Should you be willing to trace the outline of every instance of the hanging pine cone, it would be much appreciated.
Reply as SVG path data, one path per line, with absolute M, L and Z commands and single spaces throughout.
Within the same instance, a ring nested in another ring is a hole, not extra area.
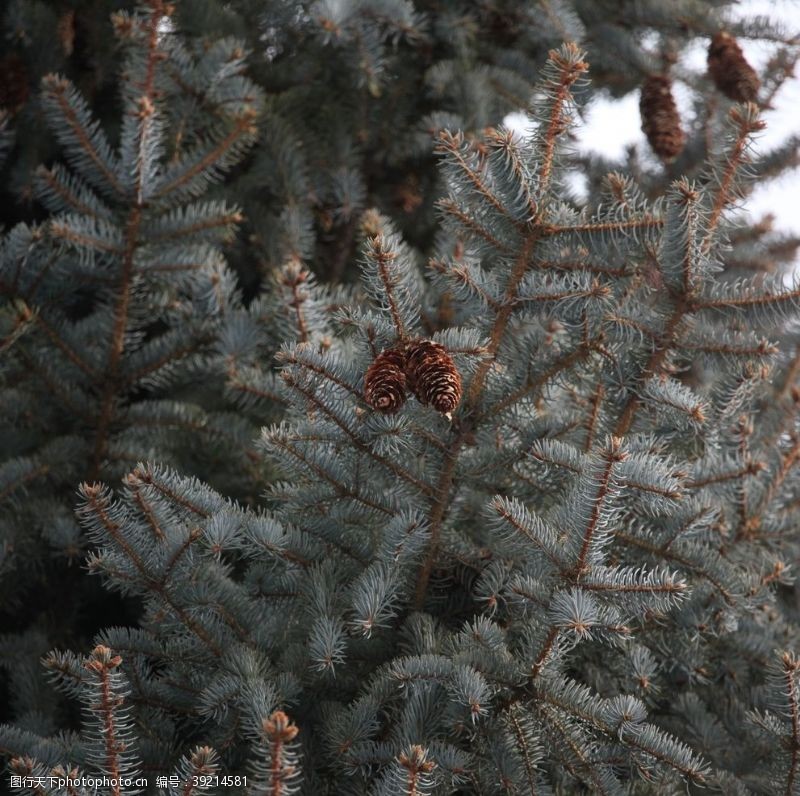
M 365 376 L 365 398 L 368 404 L 376 410 L 386 414 L 392 414 L 398 411 L 406 400 L 406 390 L 405 359 L 402 353 L 395 349 L 388 349 L 380 353 L 369 367 Z
M 29 82 L 27 69 L 23 60 L 18 54 L 13 52 L 0 59 L 0 107 L 15 115 L 23 107 L 29 96 Z
M 710 75 L 718 90 L 730 99 L 737 102 L 755 101 L 760 85 L 760 81 L 756 73 L 744 57 L 742 50 L 735 38 L 729 33 L 722 31 L 714 35 L 711 41 L 708 52 L 708 65 Z
M 672 92 L 672 83 L 667 75 L 648 75 L 641 88 L 640 109 L 643 130 L 654 152 L 665 162 L 671 161 L 682 151 L 685 141 L 685 135 L 681 127 L 681 121 Z
M 422 340 L 411 344 L 406 351 L 406 376 L 409 388 L 422 404 L 431 406 L 437 411 L 449 417 L 458 405 L 461 397 L 462 387 L 461 377 L 453 360 L 442 345 L 429 340 Z

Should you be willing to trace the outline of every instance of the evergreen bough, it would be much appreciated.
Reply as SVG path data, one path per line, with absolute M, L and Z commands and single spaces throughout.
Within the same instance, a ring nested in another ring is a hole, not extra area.
M 0 726 L 0 751 L 27 794 L 57 792 L 36 778 L 94 776 L 173 776 L 164 793 L 195 793 L 193 777 L 247 776 L 246 793 L 291 794 L 774 793 L 800 793 L 800 728 L 797 596 L 791 573 L 798 556 L 799 287 L 785 272 L 798 243 L 746 222 L 732 210 L 754 183 L 795 165 L 796 141 L 760 156 L 751 145 L 798 52 L 788 36 L 761 19 L 733 26 L 718 3 L 493 3 L 317 2 L 151 2 L 139 10 L 116 10 L 112 23 L 125 54 L 115 122 L 86 73 L 90 100 L 66 77 L 47 75 L 29 105 L 0 117 L 0 148 L 13 190 L 33 191 L 44 212 L 8 227 L 0 244 L 1 349 L 0 586 L 12 631 L 0 638 L 9 723 Z M 702 75 L 680 75 L 697 92 L 697 121 L 680 156 L 667 167 L 632 157 L 621 165 L 575 154 L 570 145 L 596 60 L 599 85 L 623 95 L 697 36 L 709 37 L 723 27 L 775 43 L 758 102 L 731 103 Z M 414 399 L 385 414 L 366 401 L 363 377 L 380 353 L 413 340 L 432 340 L 451 357 L 464 389 L 451 419 Z M 88 631 L 79 618 L 102 600 L 73 560 L 84 559 L 124 614 Z M 29 156 L 43 145 L 29 130 L 38 112 L 48 121 L 62 156 L 33 171 Z M 48 3 L 10 3 L 5 25 L 54 12 Z M 503 127 L 501 117 L 521 105 L 529 110 L 526 136 Z M 589 199 L 574 197 L 570 178 L 586 174 Z

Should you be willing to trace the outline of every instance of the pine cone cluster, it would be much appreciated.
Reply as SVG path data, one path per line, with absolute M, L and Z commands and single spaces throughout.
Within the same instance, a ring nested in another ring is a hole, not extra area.
M 713 36 L 708 51 L 708 63 L 709 73 L 718 90 L 730 99 L 737 102 L 744 102 L 755 101 L 760 85 L 760 81 L 755 71 L 746 60 L 739 44 L 732 35 L 721 30 Z
M 368 369 L 365 378 L 365 399 L 371 407 L 385 414 L 391 414 L 399 410 L 406 400 L 406 388 L 422 403 L 449 417 L 459 404 L 462 391 L 462 380 L 453 360 L 442 345 L 429 340 L 418 340 L 410 343 L 385 350 L 378 355 Z
M 640 108 L 643 130 L 653 151 L 666 163 L 672 160 L 683 150 L 686 138 L 681 126 L 681 121 L 672 92 L 672 82 L 668 76 L 661 74 L 652 74 L 647 76 L 641 89 Z

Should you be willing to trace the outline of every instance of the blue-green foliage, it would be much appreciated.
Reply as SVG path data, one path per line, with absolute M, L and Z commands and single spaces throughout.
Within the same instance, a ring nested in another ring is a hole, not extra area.
M 74 491 L 76 477 L 119 476 L 142 458 L 153 456 L 184 466 L 246 446 L 253 429 L 241 419 L 204 407 L 200 391 L 187 400 L 180 392 L 210 377 L 224 381 L 213 356 L 219 325 L 238 305 L 240 296 L 220 250 L 242 215 L 224 199 L 208 197 L 209 191 L 253 143 L 261 92 L 241 74 L 243 53 L 234 41 L 221 41 L 198 59 L 188 56 L 153 11 L 132 16 L 121 12 L 113 19 L 126 56 L 121 86 L 122 120 L 118 146 L 114 146 L 75 86 L 67 79 L 52 74 L 43 81 L 41 103 L 66 162 L 38 168 L 34 182 L 37 199 L 51 214 L 41 225 L 20 223 L 8 231 L 0 248 L 4 343 L 3 399 L 11 411 L 4 413 L 2 487 L 5 500 L 43 486 L 42 504 L 25 504 L 3 523 L 5 566 L 31 571 L 28 524 L 35 524 L 61 554 L 74 558 L 81 545 L 74 522 L 59 509 L 58 491 Z M 179 116 L 170 98 L 185 96 L 183 81 L 198 84 L 198 95 L 213 120 L 189 114 Z M 183 440 L 189 428 L 204 438 L 205 452 Z M 241 465 L 242 455 L 227 456 Z
M 527 137 L 498 126 L 477 135 L 452 128 L 438 133 L 439 226 L 430 259 L 405 238 L 391 213 L 363 209 L 367 192 L 357 166 L 341 169 L 318 196 L 360 243 L 361 283 L 353 286 L 322 285 L 304 264 L 308 205 L 284 207 L 287 237 L 276 242 L 268 222 L 262 231 L 281 258 L 256 298 L 245 303 L 219 251 L 241 214 L 215 187 L 261 131 L 293 129 L 287 111 L 313 80 L 271 100 L 259 122 L 260 91 L 240 74 L 244 52 L 229 38 L 196 48 L 173 36 L 156 1 L 149 13 L 115 18 L 128 50 L 118 146 L 113 144 L 72 85 L 58 77 L 45 82 L 43 102 L 68 163 L 39 171 L 39 195 L 53 215 L 42 226 L 17 225 L 3 238 L 1 281 L 14 285 L 0 319 L 3 349 L 10 352 L 0 394 L 14 425 L 4 432 L 11 454 L 0 467 L 0 491 L 12 500 L 3 529 L 13 541 L 31 521 L 63 555 L 89 548 L 88 567 L 108 589 L 142 606 L 136 626 L 104 628 L 88 658 L 52 651 L 43 662 L 61 691 L 88 710 L 80 731 L 59 735 L 48 692 L 29 662 L 49 648 L 38 632 L 0 638 L 0 665 L 12 672 L 19 726 L 0 725 L 0 747 L 15 774 L 40 775 L 55 770 L 248 774 L 252 793 L 355 794 L 671 793 L 704 788 L 717 793 L 794 793 L 800 785 L 796 595 L 789 579 L 798 554 L 797 324 L 800 290 L 736 266 L 749 251 L 730 209 L 764 165 L 750 145 L 761 124 L 756 104 L 719 108 L 720 143 L 673 181 L 609 171 L 583 206 L 569 199 L 564 186 L 578 162 L 569 146 L 590 75 L 585 53 L 573 42 L 608 4 L 537 3 L 567 43 L 551 51 L 534 88 Z M 386 48 L 431 26 L 458 29 L 453 58 L 430 67 L 425 82 L 434 95 L 463 71 L 465 97 L 482 96 L 477 114 L 499 115 L 484 83 L 536 71 L 518 52 L 482 70 L 461 69 L 472 29 L 452 23 L 453 8 L 428 20 L 408 2 L 275 4 L 270 13 L 332 46 L 372 96 L 391 89 Z M 397 414 L 380 415 L 364 401 L 364 373 L 382 349 L 426 337 L 446 347 L 463 379 L 463 398 L 451 421 L 410 397 Z M 232 193 L 254 191 L 275 157 L 303 197 L 321 174 L 306 157 L 325 153 L 278 135 L 233 184 Z M 262 494 L 227 495 L 204 482 L 228 467 L 267 475 Z M 23 489 L 42 479 L 58 491 L 82 483 L 75 521 L 58 494 L 25 501 Z M 626 2 L 633 23 L 674 31 L 675 11 Z M 493 8 L 498 42 L 533 19 L 526 5 Z M 255 453 L 245 438 L 254 421 L 264 424 Z M 329 105 L 302 135 L 331 122 Z M 550 43 L 554 33 L 544 26 L 529 34 Z M 16 669 L 12 653 L 22 647 L 28 663 Z M 16 565 L 6 551 L 0 574 Z

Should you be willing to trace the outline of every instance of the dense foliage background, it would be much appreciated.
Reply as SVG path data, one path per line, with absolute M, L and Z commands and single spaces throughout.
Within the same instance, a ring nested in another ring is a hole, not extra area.
M 797 137 L 772 150 L 757 146 L 763 116 L 792 77 L 799 51 L 795 33 L 766 18 L 740 19 L 730 2 L 423 0 L 188 0 L 144 3 L 10 0 L 2 9 L 0 340 L 0 751 L 11 775 L 32 777 L 67 771 L 148 778 L 149 790 L 189 793 L 196 774 L 246 774 L 248 792 L 326 794 L 800 792 L 796 566 L 798 506 L 799 301 L 791 268 L 800 240 L 740 213 L 751 191 L 797 166 Z M 591 97 L 639 95 L 649 151 L 630 150 L 622 163 L 576 152 L 574 132 Z M 767 66 L 754 72 L 736 41 L 760 40 L 772 49 Z M 709 47 L 709 71 L 688 69 L 680 55 L 699 42 Z M 676 83 L 692 93 L 692 114 L 681 113 L 671 99 Z M 502 126 L 512 111 L 528 114 L 526 136 Z M 373 367 L 388 350 L 393 370 Z

